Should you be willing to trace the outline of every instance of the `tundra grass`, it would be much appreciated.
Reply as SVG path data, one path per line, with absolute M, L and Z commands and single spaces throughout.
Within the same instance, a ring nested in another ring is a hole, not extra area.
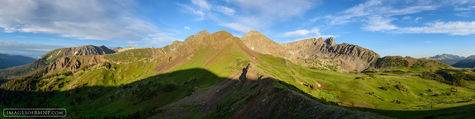
M 326 101 L 333 102 L 346 106 L 350 106 L 388 110 L 430 110 L 446 108 L 470 104 L 474 104 L 473 98 L 475 98 L 475 91 L 467 88 L 449 85 L 433 80 L 427 79 L 423 79 L 415 75 L 409 73 L 399 74 L 388 74 L 382 75 L 376 74 L 372 75 L 360 74 L 344 73 L 316 70 L 294 64 L 286 60 L 272 56 L 262 55 L 260 60 L 257 66 L 259 70 L 265 74 L 278 79 L 295 86 L 299 89 L 315 97 Z M 318 84 L 322 85 L 319 88 Z

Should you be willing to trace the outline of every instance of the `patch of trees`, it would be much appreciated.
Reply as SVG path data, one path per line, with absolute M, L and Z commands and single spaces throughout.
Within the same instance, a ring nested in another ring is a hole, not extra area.
M 377 60 L 375 64 L 377 68 L 384 68 L 401 67 L 407 67 L 409 66 L 409 62 L 403 57 L 399 56 L 387 56 L 389 57 L 384 57 Z

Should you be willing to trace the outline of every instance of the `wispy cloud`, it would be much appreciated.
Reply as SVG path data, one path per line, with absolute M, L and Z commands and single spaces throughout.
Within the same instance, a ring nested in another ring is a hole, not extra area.
M 341 12 L 336 15 L 331 15 L 324 17 L 330 20 L 330 24 L 344 24 L 350 22 L 361 22 L 367 20 L 369 16 L 370 17 L 377 15 L 378 16 L 392 17 L 395 16 L 412 14 L 430 10 L 434 10 L 438 8 L 438 5 L 428 4 L 424 4 L 410 5 L 398 8 L 394 8 L 394 6 L 385 4 L 383 0 L 369 0 L 367 1 L 347 9 Z
M 192 29 L 188 26 L 184 26 L 184 30 L 189 30 Z
M 304 36 L 309 34 L 313 32 L 308 30 L 303 29 L 299 29 L 301 30 L 292 31 L 284 33 L 283 36 L 287 37 L 300 36 Z
M 391 20 L 392 21 L 395 19 L 380 17 L 382 16 L 370 16 L 372 17 L 368 17 L 368 18 L 365 25 L 364 24 L 363 29 L 370 31 L 384 31 L 397 29 L 397 27 L 396 26 L 391 24 Z
M 322 34 L 318 28 L 314 28 L 309 30 L 307 29 L 301 29 L 293 31 L 286 32 L 282 35 L 285 37 L 293 39 L 294 40 L 284 41 L 282 42 L 284 43 L 293 42 L 304 39 L 308 38 L 321 37 L 326 38 L 331 37 L 335 37 L 334 35 L 330 35 Z
M 251 28 L 245 25 L 238 23 L 228 23 L 220 25 L 226 27 L 227 27 L 231 29 L 245 33 L 251 31 L 249 30 L 253 30 Z
M 211 4 L 205 0 L 191 0 L 192 4 L 183 4 L 179 3 L 178 5 L 182 7 L 186 12 L 192 13 L 198 16 L 198 20 L 212 20 L 221 26 L 226 27 L 239 32 L 246 32 L 252 29 L 256 30 L 265 27 L 273 26 L 275 21 L 288 19 L 302 14 L 309 10 L 311 8 L 320 4 L 320 0 L 281 0 L 277 2 L 272 0 L 229 0 L 225 1 L 226 3 L 234 5 L 233 6 L 229 6 L 218 4 Z M 216 17 L 215 15 L 225 15 L 221 17 Z
M 455 21 L 457 22 L 439 22 L 429 23 L 424 26 L 418 27 L 408 27 L 400 28 L 396 31 L 398 32 L 405 33 L 422 33 L 437 34 L 441 34 L 460 35 L 468 35 L 475 34 L 475 21 L 467 22 L 459 21 Z
M 192 4 L 194 4 L 200 7 L 201 9 L 210 10 L 210 6 L 206 0 L 191 0 Z
M 460 11 L 471 10 L 474 6 L 465 7 L 461 8 L 460 5 L 465 5 L 469 3 L 473 3 L 473 1 L 432 1 L 420 2 L 414 1 L 406 3 L 397 3 L 402 5 L 397 6 L 392 2 L 381 0 L 370 0 L 359 4 L 345 10 L 334 15 L 331 15 L 324 17 L 329 20 L 329 24 L 335 25 L 339 25 L 344 24 L 351 22 L 363 22 L 361 29 L 368 31 L 379 32 L 383 32 L 390 31 L 388 32 L 407 33 L 417 33 L 430 34 L 434 33 L 454 35 L 467 35 L 474 34 L 474 21 L 469 22 L 463 21 L 455 21 L 445 22 L 439 21 L 427 23 L 425 26 L 407 26 L 403 27 L 392 23 L 393 21 L 398 20 L 398 16 L 402 20 L 408 20 L 412 18 L 408 15 L 419 13 L 426 11 L 436 10 L 444 6 L 451 5 L 455 11 Z M 415 17 L 413 22 L 417 23 L 423 18 L 421 17 Z M 456 15 L 461 16 L 469 14 L 468 12 L 463 12 L 465 13 L 455 14 Z
M 455 7 L 454 10 L 457 11 L 468 11 L 474 9 L 475 9 L 475 4 L 474 6 L 462 7 Z
M 218 6 L 217 9 L 217 11 L 230 16 L 234 15 L 236 11 L 234 9 L 224 6 Z
M 129 11 L 134 3 L 128 0 L 112 0 L 108 1 L 94 0 L 21 0 L 2 0 L 0 3 L 0 28 L 2 28 L 4 32 L 21 32 L 36 33 L 53 34 L 64 37 L 87 40 L 107 40 L 116 41 L 139 40 L 143 39 L 151 34 L 161 33 L 157 27 L 153 24 L 144 20 L 139 19 L 130 13 Z

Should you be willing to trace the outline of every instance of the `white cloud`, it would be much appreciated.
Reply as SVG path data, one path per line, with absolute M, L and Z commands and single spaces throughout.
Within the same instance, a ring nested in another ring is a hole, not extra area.
M 334 35 L 326 35 L 322 34 L 318 28 L 314 28 L 310 30 L 305 29 L 301 29 L 293 31 L 286 32 L 282 35 L 285 37 L 301 39 L 313 37 L 334 37 Z M 292 41 L 294 41 L 293 39 Z
M 384 3 L 388 1 L 378 0 L 370 0 L 347 9 L 341 12 L 336 15 L 331 15 L 324 17 L 330 20 L 330 24 L 344 24 L 350 22 L 359 22 L 370 21 L 368 17 L 375 16 L 381 16 L 390 17 L 402 15 L 406 15 L 418 13 L 425 11 L 438 9 L 436 8 L 440 7 L 438 5 L 428 4 L 429 3 L 421 4 L 417 4 L 413 5 L 411 4 L 400 7 L 395 8 L 394 6 L 388 3 Z
M 419 27 L 407 27 L 398 29 L 398 32 L 405 33 L 420 33 L 437 34 L 441 34 L 460 35 L 468 35 L 475 34 L 475 21 L 467 22 L 460 21 L 457 21 L 453 22 L 438 22 L 430 23 L 425 26 Z
M 188 26 L 184 26 L 184 30 L 189 30 L 192 29 Z
M 198 6 L 203 9 L 208 10 L 210 10 L 210 6 L 207 2 L 206 0 L 191 0 L 193 4 L 197 5 Z
M 336 16 L 330 15 L 332 16 L 325 16 L 332 21 L 329 23 L 334 24 L 344 24 L 351 21 L 352 18 L 357 17 L 365 16 L 370 15 L 371 12 L 374 12 L 377 11 L 372 8 L 383 3 L 379 0 L 370 0 L 366 2 L 359 4 L 356 6 L 350 8 L 342 12 L 340 16 Z
M 229 2 L 234 4 L 238 7 L 240 11 L 238 11 L 240 14 L 231 15 L 231 18 L 233 21 L 227 23 L 239 24 L 247 28 L 244 29 L 259 29 L 261 30 L 273 25 L 276 21 L 280 21 L 284 20 L 303 14 L 311 8 L 318 5 L 320 2 L 320 0 L 281 0 L 277 2 L 272 0 L 230 0 Z M 241 29 L 236 31 L 245 32 L 249 31 Z M 233 28 L 229 27 L 227 28 L 236 29 L 234 24 L 232 26 Z M 224 27 L 231 26 L 228 25 Z
M 311 31 L 303 29 L 300 30 L 292 31 L 284 33 L 283 36 L 287 37 L 298 36 L 304 36 L 310 34 L 308 33 L 313 33 Z
M 222 6 L 218 6 L 217 9 L 217 11 L 227 15 L 234 15 L 235 14 L 235 10 L 228 7 Z
M 462 17 L 471 17 L 472 12 L 470 11 L 466 12 L 459 12 L 454 14 L 455 16 Z
M 176 4 L 179 6 L 185 9 L 183 11 L 187 13 L 191 13 L 197 16 L 200 16 L 196 19 L 199 21 L 204 20 L 206 19 L 206 15 L 205 11 L 192 7 L 188 5 L 180 4 Z
M 215 22 L 221 26 L 226 27 L 241 32 L 246 32 L 250 29 L 261 29 L 265 27 L 268 27 L 273 25 L 275 21 L 284 20 L 303 14 L 311 8 L 317 6 L 321 0 L 281 0 L 277 2 L 272 0 L 228 0 L 224 2 L 235 5 L 231 7 L 215 4 L 211 4 L 204 0 L 192 0 L 192 4 L 187 5 L 185 4 L 177 4 L 184 8 L 186 12 L 190 12 L 198 16 L 198 20 L 211 20 Z M 218 16 L 223 15 L 225 16 Z
M 475 9 L 475 4 L 474 6 L 462 7 L 455 7 L 454 10 L 457 11 L 468 11 L 474 9 Z
M 402 15 L 418 13 L 424 11 L 430 10 L 434 10 L 438 7 L 434 5 L 424 5 L 422 6 L 411 6 L 404 8 L 400 9 L 394 8 L 395 9 L 391 8 L 390 9 L 389 7 L 387 12 L 385 11 L 378 11 L 381 12 L 383 14 L 390 15 L 388 16 Z
M 226 27 L 227 27 L 232 29 L 238 31 L 245 33 L 250 31 L 253 30 L 249 27 L 239 23 L 227 23 L 225 24 L 220 25 Z
M 423 19 L 421 18 L 423 17 L 416 17 L 414 20 L 416 23 L 420 21 L 419 20 Z
M 63 37 L 69 37 L 78 39 L 93 40 L 111 40 L 115 41 L 119 40 L 123 41 L 132 40 L 141 40 L 149 34 L 155 34 L 160 32 L 153 24 L 137 18 L 128 12 L 133 1 L 123 0 L 112 0 L 108 1 L 94 0 L 83 0 L 79 1 L 75 0 L 48 0 L 44 1 L 40 0 L 2 0 L 0 3 L 0 27 L 6 32 L 20 32 L 37 33 L 56 34 Z
M 363 26 L 364 31 L 365 30 L 372 31 L 384 31 L 397 29 L 397 27 L 396 26 L 391 24 L 390 22 L 394 20 L 393 19 L 381 17 L 382 16 L 372 16 L 370 17 L 369 17 L 366 23 L 367 24 Z
M 371 31 L 386 31 L 402 33 L 425 33 L 429 34 L 436 33 L 440 34 L 459 35 L 466 35 L 475 34 L 475 25 L 474 21 L 470 22 L 459 21 L 445 22 L 441 22 L 441 21 L 429 23 L 424 26 L 414 27 L 399 27 L 391 23 L 396 19 L 397 16 L 405 15 L 400 19 L 404 20 L 408 20 L 412 18 L 409 15 L 438 9 L 445 6 L 454 7 L 454 11 L 459 11 L 470 10 L 474 8 L 473 5 L 475 1 L 471 0 L 459 1 L 411 1 L 401 2 L 378 0 L 369 0 L 365 2 L 357 5 L 356 5 L 341 12 L 337 13 L 337 15 L 331 15 L 324 17 L 328 19 L 330 24 L 343 24 L 351 22 L 361 22 L 365 23 L 360 27 L 364 30 Z M 415 16 L 414 22 L 418 22 L 423 18 Z M 461 16 L 469 14 L 468 12 L 463 14 L 454 14 Z M 469 7 L 457 7 L 460 6 L 468 6 Z

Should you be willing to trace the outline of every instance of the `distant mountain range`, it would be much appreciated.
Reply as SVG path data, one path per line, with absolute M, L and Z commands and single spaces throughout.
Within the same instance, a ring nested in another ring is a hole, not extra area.
M 433 59 L 449 65 L 451 65 L 455 67 L 468 68 L 470 68 L 475 67 L 475 63 L 473 59 L 470 58 L 475 58 L 475 55 L 472 55 L 467 57 L 461 56 L 450 54 L 440 54 L 429 58 L 432 59 Z
M 0 69 L 2 69 L 16 66 L 28 64 L 34 62 L 36 59 L 30 57 L 18 55 L 1 54 L 0 52 Z

